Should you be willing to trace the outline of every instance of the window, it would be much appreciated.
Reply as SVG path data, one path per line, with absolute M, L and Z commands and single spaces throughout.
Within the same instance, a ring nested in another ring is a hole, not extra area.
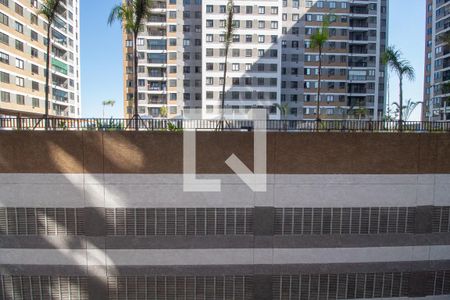
M 207 34 L 206 37 L 206 42 L 213 42 L 213 35 L 211 34 Z
M 24 69 L 24 61 L 20 59 L 16 58 L 16 67 L 20 69 Z
M 214 24 L 213 20 L 206 20 L 206 26 L 207 28 L 211 28 L 215 25 Z
M 35 108 L 39 108 L 40 106 L 40 102 L 38 98 L 32 98 L 32 107 Z
M 213 5 L 207 5 L 206 8 L 206 13 L 213 13 L 214 9 L 213 10 Z
M 1 23 L 7 26 L 9 25 L 9 20 L 8 16 L 2 13 L 0 13 L 0 23 Z
M 271 8 L 271 14 L 277 15 L 278 13 L 278 7 L 274 6 L 272 7 Z
M 23 25 L 20 23 L 16 21 L 15 24 L 15 30 L 18 32 L 23 33 Z
M 7 64 L 9 64 L 9 55 L 2 52 L 0 52 L 0 62 Z
M 265 41 L 265 36 L 264 35 L 260 35 L 259 37 L 258 35 L 258 42 L 260 43 L 264 43 Z
M 239 71 L 239 64 L 235 63 L 233 63 L 232 66 L 232 70 L 235 71 Z
M 271 29 L 278 29 L 278 22 L 276 21 L 272 21 L 271 24 Z
M 253 7 L 251 6 L 246 6 L 246 14 L 252 14 L 253 12 Z
M 10 94 L 9 92 L 1 91 L 0 94 L 0 98 L 1 102 L 8 102 L 9 104 L 10 100 Z
M 23 42 L 22 42 L 18 40 L 15 41 L 15 46 L 17 50 L 22 51 L 24 51 L 24 46 Z
M 10 75 L 8 73 L 2 72 L 0 70 L 0 82 L 7 83 L 9 84 L 10 82 Z
M 251 20 L 247 20 L 245 24 L 246 24 L 246 28 L 252 28 L 253 26 L 253 22 Z
M 265 14 L 265 7 L 263 6 L 259 6 L 258 9 L 258 13 L 261 14 Z
M 32 81 L 32 90 L 35 91 L 39 91 L 39 84 L 38 82 Z
M 38 25 L 38 19 L 37 15 L 31 13 L 30 16 L 30 20 L 31 24 Z
M 24 105 L 25 103 L 25 96 L 21 95 L 16 95 L 16 103 L 20 105 Z
M 36 32 L 32 30 L 31 31 L 31 35 L 30 33 L 31 37 L 31 40 L 34 41 L 38 41 L 38 36 L 37 32 Z
M 246 35 L 245 40 L 245 42 L 250 43 L 252 43 L 252 35 Z
M 36 57 L 37 59 L 38 55 L 38 50 L 35 48 L 31 48 L 31 55 L 32 57 Z
M 23 7 L 17 3 L 15 3 L 15 12 L 21 16 L 23 16 Z
M 17 76 L 16 75 L 16 79 L 15 81 L 17 86 L 22 87 L 24 87 L 24 78 Z
M 31 65 L 31 74 L 39 74 L 39 67 L 35 65 Z
M 9 36 L 1 32 L 0 33 L 0 42 L 4 44 L 9 45 Z
M 260 29 L 264 29 L 265 27 L 265 21 L 258 21 L 258 28 Z
M 7 0 L 0 0 L 0 4 L 2 4 L 8 7 L 9 5 L 9 1 Z
M 206 77 L 206 85 L 213 85 L 214 84 L 214 80 L 213 77 Z

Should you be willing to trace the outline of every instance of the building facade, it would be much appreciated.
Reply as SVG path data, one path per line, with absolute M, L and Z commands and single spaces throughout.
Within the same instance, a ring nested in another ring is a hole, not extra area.
M 1 95 L 0 104 L 0 114 L 9 115 L 38 116 L 45 114 L 45 76 L 47 40 L 47 23 L 44 17 L 37 13 L 43 1 L 34 0 L 0 0 L 0 91 Z M 51 30 L 51 66 L 49 108 L 49 115 L 68 117 L 79 117 L 81 113 L 80 88 L 80 45 L 79 0 L 62 0 Z
M 450 17 L 449 13 L 450 7 L 450 2 L 442 0 L 427 0 L 426 5 L 426 33 L 425 70 L 424 93 L 424 103 L 422 113 L 423 119 L 429 121 L 450 120 L 450 104 L 449 99 L 450 89 L 448 85 L 450 81 L 450 46 L 440 39 L 449 32 L 450 24 Z
M 386 0 L 339 0 L 331 1 L 275 0 L 253 1 L 234 0 L 234 34 L 228 57 L 225 99 L 225 108 L 233 110 L 246 110 L 253 107 L 266 108 L 271 119 L 316 119 L 319 52 L 311 47 L 311 35 L 321 27 L 324 18 L 331 18 L 329 39 L 324 48 L 320 104 L 321 108 L 320 115 L 322 119 L 360 118 L 380 119 L 384 116 L 386 87 L 385 67 L 381 61 L 381 55 L 386 49 L 388 4 Z M 181 117 L 186 110 L 201 107 L 206 114 L 217 112 L 221 105 L 225 54 L 224 47 L 224 35 L 226 24 L 227 0 L 170 0 L 157 2 L 153 17 L 148 22 L 138 41 L 139 57 L 139 110 L 142 115 L 153 117 Z M 132 61 L 129 55 L 125 70 L 125 114 L 131 117 L 133 102 Z M 124 52 L 132 53 L 132 40 L 125 35 Z
M 151 132 L 127 133 L 86 131 L 82 134 L 67 132 L 37 133 L 4 132 L 0 136 L 0 230 L 0 299 L 150 300 L 205 300 L 392 299 L 442 300 L 450 298 L 450 164 L 448 160 L 450 136 L 444 133 L 409 135 L 357 133 L 268 134 L 267 191 L 254 192 L 223 163 L 234 152 L 248 165 L 252 165 L 253 142 L 251 133 L 243 132 L 232 135 L 212 132 L 197 132 L 197 178 L 221 181 L 221 192 L 183 191 L 182 139 L 177 135 Z

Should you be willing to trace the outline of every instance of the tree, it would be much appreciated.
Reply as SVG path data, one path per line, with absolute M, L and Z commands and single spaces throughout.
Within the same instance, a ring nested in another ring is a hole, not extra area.
M 398 75 L 399 81 L 399 107 L 403 107 L 403 81 L 405 77 L 411 81 L 415 80 L 415 73 L 414 69 L 410 63 L 410 62 L 402 58 L 402 53 L 393 46 L 388 47 L 383 55 L 382 60 L 384 64 L 388 65 L 388 67 Z M 399 108 L 399 130 L 402 131 L 403 114 L 403 110 Z
M 161 107 L 160 110 L 160 116 L 163 118 L 167 118 L 168 114 L 168 110 L 167 105 L 166 107 L 165 105 Z
M 105 118 L 105 107 L 107 106 L 111 106 L 112 108 L 115 104 L 115 100 L 109 99 L 111 100 L 106 100 L 102 102 L 103 108 L 103 118 Z
M 123 4 L 114 6 L 110 14 L 108 20 L 108 24 L 111 25 L 116 21 L 120 21 L 124 30 L 132 34 L 133 42 L 133 57 L 134 95 L 134 113 L 133 118 L 135 121 L 135 130 L 139 130 L 138 93 L 138 64 L 137 41 L 138 34 L 145 22 L 152 14 L 153 2 L 152 0 L 126 0 Z
M 44 0 L 40 8 L 37 13 L 40 15 L 44 16 L 48 23 L 47 28 L 47 36 L 46 65 L 45 76 L 46 80 L 45 91 L 45 111 L 44 115 L 45 123 L 45 130 L 48 130 L 49 122 L 48 123 L 49 109 L 49 100 L 50 86 L 49 82 L 50 78 L 50 63 L 51 41 L 51 27 L 56 18 L 57 11 L 60 6 L 60 0 Z
M 289 111 L 289 107 L 287 103 L 283 104 L 275 103 L 274 106 L 280 111 L 281 117 L 286 117 Z
M 423 102 L 415 102 L 410 99 L 409 99 L 406 104 L 407 105 L 402 106 L 402 109 L 400 109 L 401 106 L 397 103 L 393 103 L 393 104 L 396 108 L 396 114 L 400 116 L 400 112 L 404 117 L 405 121 L 408 121 L 410 117 L 418 105 L 422 103 Z
M 321 122 L 320 115 L 320 106 L 321 86 L 322 64 L 322 57 L 323 49 L 325 45 L 329 38 L 329 28 L 332 16 L 328 15 L 323 18 L 322 25 L 319 29 L 310 36 L 311 48 L 317 48 L 319 53 L 319 58 L 318 79 L 317 98 L 316 119 L 317 123 Z
M 235 28 L 233 23 L 234 17 L 234 5 L 233 0 L 229 0 L 227 4 L 227 11 L 226 30 L 224 34 L 225 59 L 224 67 L 223 80 L 222 94 L 221 105 L 221 120 L 220 125 L 222 131 L 224 128 L 224 120 L 225 98 L 225 94 L 227 70 L 228 56 L 230 47 L 233 40 L 233 35 Z

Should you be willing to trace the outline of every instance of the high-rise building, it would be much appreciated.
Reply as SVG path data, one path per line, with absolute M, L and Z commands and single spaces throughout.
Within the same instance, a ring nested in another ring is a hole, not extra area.
M 448 55 L 450 52 L 450 47 L 443 42 L 440 37 L 444 34 L 449 31 L 450 19 L 448 12 L 450 8 L 450 2 L 442 0 L 426 0 L 426 31 L 425 70 L 424 93 L 424 103 L 422 113 L 422 118 L 429 121 L 450 120 L 450 111 L 448 99 L 448 89 L 444 88 L 444 84 L 448 84 L 450 80 L 450 72 L 449 68 L 450 59 Z
M 37 13 L 43 1 L 31 0 L 0 0 L 0 114 L 9 115 L 37 116 L 45 114 L 45 76 L 47 41 L 47 20 Z M 61 0 L 61 4 L 57 12 L 55 20 L 51 27 L 51 44 L 49 114 L 54 116 L 79 117 L 81 112 L 80 91 L 79 0 Z
M 386 0 L 336 0 L 332 1 L 272 0 L 250 2 L 242 0 L 234 0 L 234 34 L 228 57 L 225 100 L 225 107 L 234 110 L 244 110 L 254 107 L 267 108 L 270 118 L 316 119 L 319 51 L 311 46 L 310 36 L 320 28 L 325 17 L 330 19 L 329 38 L 323 50 L 320 113 L 321 119 L 362 118 L 380 119 L 385 114 L 385 95 L 386 87 L 385 67 L 381 61 L 381 55 L 386 49 L 388 4 Z M 170 0 L 157 2 L 154 12 L 138 40 L 139 58 L 139 111 L 143 116 L 156 117 L 181 117 L 186 110 L 201 107 L 206 114 L 217 112 L 221 105 L 224 63 L 225 59 L 224 41 L 227 13 L 227 0 Z M 132 59 L 127 55 L 125 104 L 126 114 L 131 117 L 133 102 Z M 125 52 L 131 53 L 133 44 L 127 37 L 124 41 Z M 283 113 L 274 104 L 284 106 Z

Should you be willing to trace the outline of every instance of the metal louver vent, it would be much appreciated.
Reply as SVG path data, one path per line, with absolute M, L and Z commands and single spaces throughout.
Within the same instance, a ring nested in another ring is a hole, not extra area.
M 450 232 L 450 207 L 434 207 L 433 212 L 433 221 L 432 226 L 433 232 Z
M 163 236 L 170 235 L 239 235 L 252 234 L 253 208 L 146 208 L 127 209 L 121 208 L 106 208 L 107 235 L 159 235 Z
M 372 207 L 370 208 L 276 208 L 275 217 L 275 234 L 280 235 L 318 235 L 341 234 L 375 234 L 398 233 L 413 233 L 414 229 L 415 215 L 415 207 L 392 207 L 384 208 Z
M 408 296 L 409 273 L 351 273 L 347 274 L 309 274 L 293 275 L 273 276 L 273 300 L 310 299 L 352 299 L 375 298 L 385 298 L 404 297 Z
M 247 300 L 253 299 L 253 286 L 251 277 L 245 276 L 219 276 L 215 277 L 211 276 L 153 276 L 149 277 L 137 276 L 130 276 L 128 277 L 108 277 L 108 292 L 110 300 L 147 299 L 182 299 L 191 300 L 224 299 Z
M 0 235 L 84 235 L 84 209 L 80 208 L 0 208 Z
M 61 299 L 68 300 L 88 300 L 87 287 L 87 277 L 60 277 L 38 276 L 0 276 L 0 299 L 22 299 L 45 300 Z
M 432 289 L 429 294 L 434 295 L 450 295 L 450 270 L 444 270 L 446 271 L 442 271 L 434 272 L 434 273 L 432 277 L 433 278 Z

